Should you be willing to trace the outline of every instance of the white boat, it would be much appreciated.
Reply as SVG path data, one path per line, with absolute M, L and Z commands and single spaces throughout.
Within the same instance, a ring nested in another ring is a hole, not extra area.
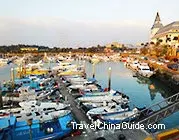
M 6 59 L 0 58 L 0 66 L 3 66 L 7 64 L 8 60 L 9 59 Z
M 83 77 L 79 76 L 77 77 L 72 77 L 66 78 L 66 82 L 67 81 L 73 85 L 80 85 L 87 84 L 91 84 L 96 82 L 96 79 L 94 78 L 89 78 L 87 79 Z
M 82 92 L 81 90 L 81 94 L 84 96 L 101 96 L 113 94 L 117 94 L 117 93 L 122 95 L 123 96 L 127 96 L 125 94 L 118 91 L 111 90 L 109 91 L 105 91 L 105 90 L 101 92 L 97 91 L 91 92 L 87 90 L 83 90 Z
M 70 63 L 68 63 L 58 62 L 60 63 L 56 66 L 52 67 L 52 70 L 61 70 L 70 69 L 74 69 L 78 66 Z
M 44 111 L 24 110 L 19 110 L 19 112 L 17 108 L 15 112 L 15 109 L 13 113 L 13 110 L 10 111 L 12 112 L 7 115 L 3 117 L 9 117 L 7 116 L 12 115 L 16 116 L 17 120 L 17 121 L 28 120 L 32 119 L 35 120 L 40 120 L 42 122 L 53 119 L 64 116 L 65 115 L 71 113 L 71 111 L 69 110 L 60 110 L 56 111 L 54 110 Z
M 115 101 L 120 102 L 118 101 L 123 102 L 128 102 L 128 97 L 127 96 L 123 98 L 121 94 L 119 93 L 114 92 L 116 93 L 112 94 L 101 96 L 103 95 L 99 96 L 89 96 L 79 97 L 77 100 L 81 102 L 92 102 L 97 103 L 108 102 Z
M 90 61 L 92 64 L 96 64 L 100 62 L 100 59 L 96 58 L 91 58 Z
M 18 90 L 13 93 L 12 96 L 3 96 L 3 101 L 6 102 L 10 100 L 19 102 L 29 100 L 34 100 L 38 97 L 35 95 L 35 90 L 30 89 L 28 85 L 27 87 L 22 87 L 18 88 Z
M 130 102 L 128 100 L 124 101 L 121 100 L 117 101 L 112 100 L 108 102 L 105 101 L 101 102 L 83 102 L 82 104 L 88 108 L 93 108 L 102 107 L 108 105 L 110 106 L 116 104 L 117 105 L 122 104 L 126 104 Z
M 43 66 L 43 61 L 41 59 L 39 62 L 35 63 L 30 63 L 26 65 L 26 68 L 31 68 L 29 69 L 37 68 L 41 68 L 39 67 Z
M 82 91 L 81 90 L 81 94 L 84 96 L 102 96 L 112 94 L 110 92 L 112 91 L 99 92 L 89 92 L 86 90 Z M 86 91 L 86 92 L 85 93 L 85 91 Z
M 26 114 L 38 112 L 39 113 L 45 113 L 61 110 L 65 109 L 71 105 L 67 104 L 59 103 L 46 102 L 42 102 L 34 100 L 33 101 L 29 101 L 21 102 L 19 103 L 20 107 L 21 108 L 16 108 L 0 110 L 0 117 L 4 117 L 9 115 L 12 114 L 16 116 L 22 116 L 22 114 Z
M 138 60 L 135 60 L 133 61 L 129 64 L 132 69 L 133 70 L 137 70 L 138 66 L 140 65 Z
M 19 97 L 13 97 L 13 100 L 16 100 L 20 102 L 23 101 L 27 101 L 32 100 L 45 98 L 46 97 L 52 93 L 52 91 L 45 91 L 35 92 L 35 91 L 34 89 L 30 89 L 30 87 L 28 86 L 26 87 L 20 87 L 17 91 L 19 95 Z
M 154 72 L 150 70 L 150 68 L 147 63 L 142 63 L 138 66 L 137 73 L 138 74 L 144 77 L 150 78 L 154 73 Z
M 51 109 L 57 110 L 61 110 L 66 108 L 70 106 L 69 104 L 58 103 L 50 102 L 42 102 L 35 100 L 30 101 L 20 102 L 19 105 L 24 109 L 30 109 L 28 108 L 38 111 L 43 111 Z
M 113 104 L 115 105 L 111 105 L 100 107 L 94 108 L 89 110 L 87 113 L 88 116 L 95 115 L 100 115 L 109 114 L 113 114 L 121 112 L 128 111 L 129 110 L 129 106 L 125 105 L 119 105 Z
M 79 90 L 92 91 L 98 91 L 98 89 L 99 89 L 97 85 L 93 84 L 80 84 L 78 85 L 71 85 L 67 88 L 70 90 Z
M 68 81 L 72 84 L 83 84 L 87 82 L 87 79 L 85 79 L 81 77 L 76 77 L 78 78 L 70 78 Z
M 128 122 L 126 121 L 134 120 L 138 115 L 137 113 L 140 111 L 136 108 L 133 109 L 133 110 L 120 113 L 112 114 L 104 115 L 100 115 L 100 119 L 103 121 L 114 124 L 124 122 L 122 121 Z

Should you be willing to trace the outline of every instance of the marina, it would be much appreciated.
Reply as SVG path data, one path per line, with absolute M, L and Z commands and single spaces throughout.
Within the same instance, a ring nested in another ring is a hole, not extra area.
M 26 2 L 25 0 L 1 1 L 0 24 L 0 140 L 179 140 L 179 24 L 177 12 L 178 10 L 178 1 L 174 0 L 167 1 L 157 0 L 144 1 L 94 0 L 79 1 L 69 0 L 64 1 L 60 0 L 33 0 Z
M 134 77 L 133 75 L 133 71 L 127 68 L 125 62 L 101 62 L 95 65 L 83 60 L 78 60 L 68 63 L 60 62 L 60 66 L 58 63 L 47 64 L 43 63 L 41 66 L 49 67 L 54 70 L 48 74 L 43 76 L 44 80 L 39 76 L 30 76 L 29 79 L 14 80 L 16 87 L 19 83 L 21 85 L 18 91 L 22 90 L 23 98 L 15 97 L 3 97 L 3 101 L 9 102 L 8 100 L 15 102 L 20 102 L 19 105 L 23 108 L 18 108 L 7 110 L 1 110 L 1 116 L 8 116 L 10 112 L 17 118 L 17 121 L 27 120 L 31 120 L 29 114 L 27 117 L 28 112 L 23 110 L 24 106 L 27 110 L 31 110 L 33 118 L 36 120 L 43 118 L 33 115 L 34 111 L 43 112 L 43 114 L 39 116 L 45 116 L 43 120 L 46 118 L 45 113 L 57 114 L 59 113 L 63 115 L 62 111 L 67 107 L 66 114 L 69 110 L 74 118 L 70 121 L 76 121 L 77 123 L 88 124 L 93 124 L 102 121 L 110 123 L 120 124 L 125 121 L 127 122 L 135 120 L 139 117 L 140 118 L 139 112 L 157 103 L 158 103 L 175 94 L 175 90 L 172 90 L 154 77 L 152 78 L 138 76 Z M 93 135 L 93 139 L 110 137 L 107 139 L 119 139 L 119 137 L 124 137 L 128 139 L 140 140 L 147 138 L 151 133 L 150 131 L 142 130 L 100 130 L 93 130 L 87 129 L 72 130 L 66 134 L 58 137 L 67 137 L 63 139 L 85 139 Z M 162 120 L 157 123 L 165 124 L 166 129 L 170 129 L 174 127 L 178 127 L 178 113 L 174 113 L 168 117 L 160 119 Z M 10 79 L 12 80 L 12 74 L 11 69 L 16 67 L 13 63 L 4 67 L 0 72 L 6 74 L 6 79 L 0 79 L 4 82 Z M 48 93 L 48 86 L 54 86 L 54 89 Z M 42 87 L 38 87 L 35 83 L 37 81 L 41 82 Z M 46 88 L 46 92 L 40 94 L 37 92 L 43 92 L 43 88 Z M 23 90 L 26 90 L 28 96 L 24 96 Z M 14 72 L 13 76 L 18 75 L 18 72 Z M 52 82 L 51 84 L 45 85 L 46 82 Z M 30 84 L 31 87 L 29 89 L 25 88 Z M 79 67 L 78 73 L 74 70 Z M 9 73 L 4 72 L 4 70 L 9 70 Z M 27 64 L 27 68 L 33 66 Z M 154 133 L 160 133 L 159 129 Z M 115 121 L 110 119 L 116 117 Z M 156 108 L 149 108 L 154 111 Z M 21 114 L 15 113 L 21 111 Z M 138 116 L 129 118 L 127 117 L 134 116 Z M 28 135 L 33 138 L 32 134 Z M 26 67 L 21 70 L 23 72 Z M 154 88 L 150 88 L 151 84 Z M 31 88 L 35 88 L 34 92 Z M 42 107 L 38 106 L 42 103 Z M 65 68 L 65 71 L 60 71 Z M 5 91 L 1 90 L 3 94 Z M 167 106 L 160 104 L 164 107 Z M 24 81 L 24 84 L 20 83 Z M 36 100 L 42 100 L 37 102 Z M 116 119 L 120 117 L 120 120 Z M 136 135 L 134 137 L 132 133 Z M 59 66 L 57 70 L 57 65 Z M 132 134 L 128 135 L 128 133 Z

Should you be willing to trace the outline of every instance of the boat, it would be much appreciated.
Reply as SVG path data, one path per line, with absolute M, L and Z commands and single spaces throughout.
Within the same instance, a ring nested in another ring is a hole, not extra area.
M 97 92 L 99 91 L 95 92 L 88 92 L 90 91 L 86 92 L 84 91 L 80 91 L 81 95 L 86 96 L 98 96 L 109 95 L 110 93 L 110 91 L 104 91 L 106 92 L 101 91 L 103 92 Z
M 39 99 L 37 100 L 42 100 L 48 97 L 56 95 L 60 96 L 60 93 L 58 88 L 56 87 L 47 87 L 43 89 L 39 90 L 32 89 L 28 86 L 24 87 L 21 87 L 16 90 L 12 93 L 4 94 L 3 98 L 3 102 L 4 101 L 6 102 L 10 100 L 13 101 L 19 102 L 33 100 Z
M 17 119 L 15 116 L 11 115 L 8 117 L 0 118 L 0 128 L 1 132 L 0 135 L 0 139 L 12 140 L 23 139 L 31 139 L 35 140 L 44 139 L 59 139 L 65 136 L 66 135 L 70 134 L 70 132 L 72 132 L 71 122 L 73 121 L 73 118 L 70 111 L 63 111 L 63 114 L 61 111 L 57 111 L 57 112 L 50 113 L 44 116 L 42 114 L 42 118 L 40 119 L 36 119 L 36 117 L 30 119 L 18 120 Z
M 39 120 L 42 122 L 48 120 L 50 118 L 51 120 L 51 117 L 56 117 L 56 116 L 60 117 L 66 114 L 71 113 L 71 111 L 69 110 L 60 110 L 56 111 L 51 109 L 52 110 L 39 111 L 31 110 L 33 111 L 29 110 L 22 110 L 21 112 L 17 112 L 11 113 L 8 115 L 12 115 L 16 117 L 17 119 L 17 121 L 30 120 L 28 119 Z
M 117 101 L 117 102 L 121 101 L 119 102 L 128 102 L 128 98 L 129 99 L 127 96 L 124 96 L 117 92 L 112 92 L 114 93 L 110 92 L 112 93 L 108 95 L 92 96 L 86 96 L 77 98 L 78 101 L 81 102 L 89 102 L 98 103 L 109 102 L 113 101 L 113 102 Z
M 0 58 L 0 66 L 3 66 L 7 64 L 8 63 L 8 59 L 6 59 Z
M 110 100 L 112 101 L 109 101 L 105 102 L 107 101 L 99 102 L 85 102 L 81 103 L 87 108 L 90 109 L 99 107 L 108 106 L 117 105 L 128 104 L 129 102 L 129 100 Z
M 85 91 L 100 91 L 98 90 L 102 88 L 100 87 L 96 84 L 91 83 L 87 84 L 89 83 L 85 84 L 86 83 L 82 84 L 77 85 L 79 84 L 69 85 L 68 87 L 69 91 L 80 91 L 78 90 Z
M 43 66 L 43 61 L 41 59 L 39 62 L 35 63 L 30 63 L 26 65 L 26 68 L 35 69 L 35 68 L 39 68 Z
M 20 102 L 19 104 L 22 108 L 26 109 L 30 108 L 34 109 L 38 111 L 49 110 L 47 109 L 61 110 L 66 108 L 70 106 L 70 104 L 66 104 L 60 103 L 56 102 L 58 103 L 50 102 L 43 102 L 35 100 L 30 100 L 32 101 L 28 101 Z
M 71 78 L 67 80 L 72 84 L 79 85 L 79 84 L 83 84 L 88 81 L 86 80 L 88 79 L 86 79 L 82 77 L 79 77 L 75 78 Z
M 62 76 L 73 75 L 84 75 L 84 71 L 80 71 L 75 69 L 71 70 L 73 69 L 70 69 L 59 73 L 58 76 Z
M 133 71 L 136 71 L 137 70 L 139 65 L 140 65 L 138 60 L 133 60 L 135 61 L 131 61 L 131 64 L 130 62 L 129 66 Z
M 26 114 L 30 112 L 30 113 L 35 112 L 41 112 L 45 113 L 55 111 L 62 110 L 67 108 L 70 107 L 70 104 L 66 104 L 55 102 L 57 103 L 53 102 L 43 102 L 35 100 L 30 100 L 32 101 L 28 101 L 20 102 L 19 105 L 21 107 L 17 108 L 12 108 L 8 109 L 0 110 L 1 117 L 11 113 L 16 116 L 21 116 L 22 114 Z
M 70 83 L 72 85 L 85 85 L 92 84 L 96 84 L 97 80 L 94 78 L 89 78 L 87 79 L 83 77 L 79 76 L 77 77 L 72 77 L 66 78 L 66 82 Z
M 91 58 L 89 62 L 93 64 L 98 64 L 100 61 L 100 59 L 96 58 Z
M 118 105 L 115 104 L 111 105 L 100 107 L 95 108 L 91 109 L 86 113 L 88 115 L 86 116 L 101 115 L 108 114 L 112 114 L 128 111 L 129 110 L 129 106 L 127 105 Z
M 56 71 L 59 70 L 73 69 L 74 69 L 78 66 L 70 63 L 60 62 L 58 60 L 58 65 L 53 67 L 52 66 L 52 70 Z
M 150 68 L 147 63 L 142 63 L 139 65 L 138 66 L 136 74 L 144 77 L 150 78 L 154 73 L 154 72 L 150 70 Z
M 121 113 L 120 111 L 120 113 L 110 114 L 100 115 L 99 117 L 101 121 L 108 123 L 115 124 L 123 122 L 127 122 L 131 120 L 135 120 L 136 118 L 137 116 L 138 118 L 138 114 L 136 114 L 140 111 L 136 108 L 134 108 L 134 109 L 130 111 L 126 111 Z
M 125 94 L 118 91 L 113 91 L 115 90 L 106 91 L 109 89 L 105 88 L 104 90 L 101 88 L 98 89 L 100 90 L 96 92 L 94 91 L 95 92 L 91 91 L 87 91 L 83 90 L 85 91 L 80 91 L 80 93 L 84 96 L 103 96 L 105 95 L 116 94 L 114 93 L 118 94 L 123 95 L 121 96 L 126 97 L 126 95 Z M 101 91 L 102 90 L 104 91 Z

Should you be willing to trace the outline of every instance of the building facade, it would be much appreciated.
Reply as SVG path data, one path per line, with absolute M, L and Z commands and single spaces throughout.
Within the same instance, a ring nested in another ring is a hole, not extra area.
M 160 18 L 159 13 L 157 13 L 154 23 L 151 29 L 151 40 L 153 43 L 157 43 L 157 42 L 161 44 L 174 45 L 176 46 L 179 45 L 179 21 L 176 21 L 169 24 L 165 26 L 163 26 L 163 24 L 161 22 Z
M 36 47 L 23 47 L 19 49 L 22 51 L 38 51 L 38 48 Z
M 108 48 L 112 48 L 113 46 L 118 48 L 122 48 L 124 45 L 120 43 L 116 42 L 112 42 L 114 43 L 108 44 L 105 46 Z
M 173 48 L 174 50 L 175 48 L 176 53 L 174 54 L 176 54 L 179 48 L 179 21 L 176 21 L 164 26 L 163 25 L 161 22 L 161 21 L 158 11 L 153 25 L 151 29 L 150 39 L 152 43 L 157 44 L 163 45 L 167 45 Z

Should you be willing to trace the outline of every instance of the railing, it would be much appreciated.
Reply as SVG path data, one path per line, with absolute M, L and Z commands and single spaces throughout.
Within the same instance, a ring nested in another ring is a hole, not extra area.
M 138 122 L 141 124 L 143 124 L 147 126 L 150 124 L 153 124 L 167 117 L 175 112 L 179 110 L 179 101 L 175 103 L 171 105 L 170 105 L 167 107 L 159 111 L 144 119 Z
M 179 93 L 178 93 L 174 95 L 169 97 L 164 100 L 153 105 L 147 108 L 132 115 L 125 119 L 125 120 L 129 120 L 129 123 L 133 122 L 133 118 L 135 118 L 135 122 L 137 123 L 137 122 L 145 125 L 152 124 L 153 124 L 165 118 L 170 115 L 179 110 Z M 121 123 L 123 123 L 122 121 Z

